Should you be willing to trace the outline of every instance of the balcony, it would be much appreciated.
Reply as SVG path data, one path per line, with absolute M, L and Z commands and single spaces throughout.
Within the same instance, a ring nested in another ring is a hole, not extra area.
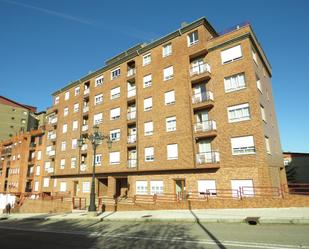
M 34 176 L 34 172 L 32 171 L 33 172 L 27 171 L 27 178 L 32 178 Z
M 128 159 L 128 166 L 127 164 L 128 168 L 136 168 L 137 164 L 137 159 Z
M 51 157 L 55 157 L 55 150 L 52 150 L 48 152 L 48 156 Z
M 54 173 L 54 169 L 55 168 L 51 167 L 47 169 L 47 173 L 49 174 L 53 174 Z
M 194 128 L 195 136 L 200 138 L 211 137 L 216 136 L 217 135 L 216 128 L 216 122 L 212 120 L 206 120 L 208 121 L 199 122 L 194 124 Z
M 136 118 L 136 111 L 131 111 L 127 113 L 127 120 L 129 121 L 137 119 Z
M 81 164 L 80 165 L 80 171 L 86 171 L 87 167 L 87 165 L 83 163 Z
M 128 69 L 127 73 L 127 77 L 131 77 L 135 76 L 136 72 L 136 68 L 132 68 Z
M 83 144 L 81 148 L 81 151 L 87 151 L 87 146 L 88 148 L 87 144 Z
M 211 77 L 211 68 L 209 64 L 205 63 L 199 65 L 191 67 L 189 71 L 190 71 L 191 82 L 194 83 L 199 82 L 203 80 L 209 80 Z
M 127 98 L 132 98 L 136 96 L 136 88 L 132 88 L 134 89 L 128 90 L 127 94 Z
M 83 109 L 83 114 L 85 114 L 89 112 L 89 106 L 84 106 Z
M 90 89 L 88 88 L 84 90 L 84 96 L 85 96 L 89 95 L 90 91 Z
M 56 133 L 54 133 L 50 135 L 49 139 L 52 140 L 56 140 Z
M 135 144 L 136 142 L 136 138 L 137 138 L 136 134 L 132 135 L 128 135 L 128 142 L 127 140 L 128 144 Z
M 214 96 L 212 92 L 210 91 L 206 91 L 204 92 L 198 93 L 193 95 L 192 98 L 193 108 L 197 110 L 200 109 L 213 107 Z
M 10 148 L 5 148 L 7 149 L 3 149 L 1 152 L 1 154 L 2 156 L 7 155 L 11 155 L 12 151 L 12 149 Z
M 210 164 L 206 167 L 209 168 L 219 168 L 220 156 L 219 152 L 215 151 L 211 151 L 209 152 L 205 152 L 196 154 L 196 161 L 197 165 L 199 165 Z
M 87 132 L 88 130 L 88 124 L 84 125 L 82 127 L 82 132 Z

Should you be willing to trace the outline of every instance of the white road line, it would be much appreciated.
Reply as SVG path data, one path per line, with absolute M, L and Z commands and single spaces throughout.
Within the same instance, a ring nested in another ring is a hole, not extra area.
M 250 242 L 236 241 L 223 241 L 217 242 L 213 240 L 200 239 L 194 240 L 187 240 L 179 237 L 175 238 L 157 237 L 150 237 L 130 236 L 126 234 L 104 234 L 101 232 L 74 231 L 61 231 L 53 230 L 42 228 L 41 229 L 14 227 L 4 226 L 0 226 L 0 229 L 9 230 L 27 231 L 34 232 L 39 232 L 61 234 L 82 235 L 86 236 L 95 237 L 109 237 L 131 239 L 141 240 L 164 241 L 180 243 L 204 244 L 211 245 L 215 245 L 222 244 L 223 246 L 238 247 L 250 248 L 273 249 L 309 249 L 309 246 L 305 245 L 285 245 L 281 244 L 261 243 Z

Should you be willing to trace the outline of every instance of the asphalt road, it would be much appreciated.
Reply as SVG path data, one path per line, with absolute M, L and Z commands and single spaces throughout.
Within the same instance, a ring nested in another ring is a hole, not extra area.
M 66 221 L 54 221 L 49 220 L 45 221 L 33 220 L 14 221 L 4 220 L 0 222 L 0 249 L 35 249 L 64 248 L 85 249 L 96 248 L 125 249 L 132 248 L 143 249 L 166 248 L 173 249 L 232 248 L 253 248 L 274 249 L 309 248 L 309 225 L 258 225 L 252 226 L 245 224 L 210 224 L 198 223 L 130 222 Z

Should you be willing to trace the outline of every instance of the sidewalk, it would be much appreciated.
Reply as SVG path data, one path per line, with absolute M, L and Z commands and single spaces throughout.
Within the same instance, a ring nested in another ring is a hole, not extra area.
M 258 222 L 261 224 L 309 224 L 309 207 L 303 208 L 259 208 L 237 209 L 215 209 L 191 210 L 161 210 L 151 211 L 147 210 L 143 211 L 128 211 L 106 212 L 94 217 L 89 216 L 87 212 L 73 213 L 49 214 L 27 214 L 12 214 L 8 215 L 4 214 L 0 215 L 0 219 L 18 220 L 22 219 L 43 220 L 90 220 L 113 221 L 137 221 L 139 222 L 144 221 L 151 222 L 149 221 L 171 222 L 199 222 L 226 223 L 243 223 L 247 217 L 259 217 Z

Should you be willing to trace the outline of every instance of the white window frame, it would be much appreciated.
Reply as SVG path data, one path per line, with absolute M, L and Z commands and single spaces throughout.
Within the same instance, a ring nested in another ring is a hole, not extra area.
M 255 154 L 255 147 L 254 138 L 252 135 L 250 136 L 235 137 L 231 138 L 232 155 L 246 155 Z M 242 144 L 241 142 L 242 140 Z
M 245 74 L 243 73 L 237 73 L 239 74 L 232 75 L 224 78 L 224 84 L 225 92 L 227 93 L 241 90 L 246 88 L 246 81 Z M 233 87 L 232 85 L 233 83 Z
M 103 85 L 104 81 L 104 76 L 102 75 L 96 78 L 95 79 L 95 87 L 97 87 Z
M 111 130 L 110 133 L 110 140 L 114 142 L 119 141 L 120 139 L 120 129 L 113 129 L 115 130 Z
M 196 30 L 192 32 L 187 35 L 187 39 L 188 47 L 192 46 L 198 43 L 199 41 L 199 37 L 198 30 Z M 192 42 L 191 40 L 192 38 Z
M 145 147 L 144 150 L 145 158 L 145 162 L 153 162 L 154 160 L 154 147 Z
M 69 100 L 70 96 L 70 92 L 68 91 L 66 92 L 65 93 L 65 97 L 64 98 L 66 101 Z
M 80 94 L 80 87 L 78 87 L 80 86 L 76 87 L 74 91 L 74 95 L 76 96 Z
M 177 123 L 176 116 L 171 116 L 173 117 L 167 117 L 166 120 L 166 132 L 171 132 L 176 131 L 177 127 Z
M 234 46 L 227 49 L 221 51 L 221 58 L 222 64 L 227 64 L 238 60 L 242 58 L 243 57 L 242 48 L 240 44 L 235 46 Z
M 98 105 L 103 103 L 103 93 L 101 93 L 97 95 L 94 97 L 94 105 Z
M 167 147 L 167 160 L 178 160 L 178 144 L 168 144 Z
M 143 88 L 151 87 L 152 83 L 152 74 L 149 74 L 143 77 Z
M 110 98 L 111 100 L 116 99 L 120 97 L 120 86 L 116 87 L 110 90 Z
M 164 193 L 164 184 L 163 180 L 151 180 L 150 183 L 150 194 L 155 195 L 153 194 L 160 195 Z
M 228 122 L 231 123 L 239 122 L 249 120 L 251 119 L 250 108 L 249 103 L 245 103 L 243 104 L 231 106 L 227 108 L 228 116 Z
M 76 168 L 77 164 L 77 158 L 75 157 L 71 157 L 71 168 Z
M 173 44 L 169 43 L 162 46 L 162 57 L 164 58 L 169 56 L 172 55 L 172 45 Z
M 167 81 L 173 78 L 174 74 L 174 71 L 173 66 L 170 66 L 163 69 L 163 80 L 166 81 Z
M 39 176 L 40 176 L 40 169 L 41 171 L 40 165 L 37 165 L 36 168 L 36 174 L 34 175 Z
M 120 67 L 116 68 L 111 71 L 111 80 L 113 80 L 119 77 L 120 77 L 121 71 L 120 72 Z
M 71 144 L 71 148 L 73 149 L 77 149 L 77 144 L 78 146 L 77 139 L 75 138 L 73 138 Z
M 103 121 L 103 113 L 101 112 L 102 113 L 98 113 L 94 114 L 93 119 L 93 124 L 96 125 L 101 124 Z
M 62 132 L 63 134 L 67 133 L 68 124 L 67 126 L 66 122 L 64 125 L 63 123 Z
M 265 142 L 266 152 L 269 154 L 271 154 L 271 151 L 270 140 L 268 136 L 265 136 Z
M 115 120 L 120 119 L 120 116 L 121 112 L 120 107 L 116 107 L 118 108 L 114 108 L 110 110 L 110 120 Z
M 164 95 L 165 101 L 165 105 L 170 105 L 175 104 L 175 90 L 171 90 L 167 92 L 166 91 Z
M 151 62 L 152 58 L 151 57 L 151 53 L 146 53 L 148 54 L 143 55 L 143 60 L 142 58 L 143 62 L 143 66 L 149 65 Z
M 116 151 L 114 152 L 110 152 L 109 155 L 109 164 L 112 165 L 120 164 L 120 151 Z
M 67 188 L 67 182 L 60 182 L 60 192 L 66 192 Z
M 65 167 L 65 160 L 63 157 L 60 161 L 60 169 L 64 169 Z
M 144 101 L 144 111 L 151 111 L 152 109 L 152 103 L 153 105 L 152 97 L 147 97 L 149 98 L 145 98 Z
M 95 166 L 101 166 L 102 160 L 102 154 L 96 154 L 95 161 Z
M 78 128 L 78 120 L 74 120 L 72 123 L 72 131 L 76 131 Z
M 64 110 L 64 117 L 68 116 L 69 112 L 69 108 L 67 107 L 65 107 Z
M 154 131 L 153 126 L 153 121 L 147 121 L 149 122 L 145 122 L 144 125 L 144 136 L 148 136 L 153 135 L 153 129 Z
M 62 141 L 61 144 L 61 151 L 66 151 L 66 141 Z
M 45 188 L 49 187 L 49 183 L 50 179 L 48 177 L 44 177 L 43 180 L 43 187 Z
M 54 103 L 55 105 L 59 103 L 60 97 L 58 96 L 56 96 L 54 100 Z
M 137 195 L 147 195 L 148 193 L 148 181 L 144 181 L 139 180 L 135 181 L 136 189 L 136 191 L 135 189 Z
M 82 182 L 82 192 L 85 193 L 90 193 L 91 185 L 89 181 L 84 181 L 86 182 Z
M 216 188 L 216 180 L 208 179 L 210 180 L 199 180 L 197 181 L 198 187 L 198 191 L 200 195 L 205 195 L 215 196 L 217 195 Z
M 75 103 L 73 106 L 73 112 L 75 113 L 79 111 L 79 103 Z

